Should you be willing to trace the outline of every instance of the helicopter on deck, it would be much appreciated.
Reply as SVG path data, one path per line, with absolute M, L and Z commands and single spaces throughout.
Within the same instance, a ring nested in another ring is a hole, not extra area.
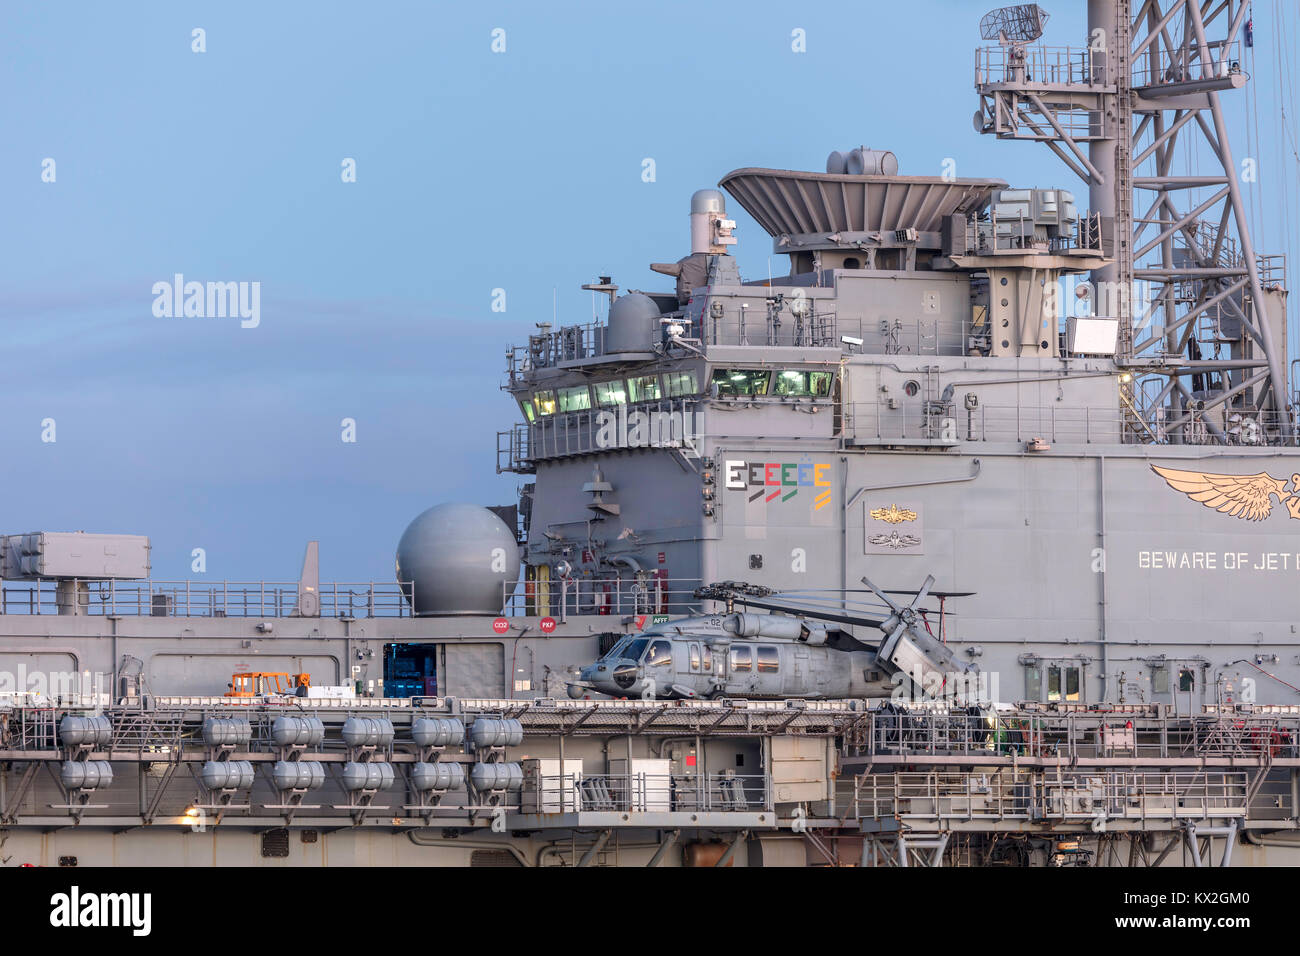
M 929 595 L 941 598 L 963 596 L 970 592 L 932 592 L 933 576 L 928 577 L 919 591 L 884 592 L 864 577 L 862 581 L 884 604 L 853 611 L 846 600 L 829 607 L 825 601 L 738 582 L 723 582 L 695 590 L 695 598 L 723 602 L 727 612 L 696 616 L 658 624 L 643 633 L 623 636 L 602 658 L 583 668 L 568 684 L 568 696 L 578 700 L 595 693 L 618 698 L 683 699 L 731 697 L 753 699 L 835 699 L 891 696 L 901 687 L 931 698 L 952 691 L 953 679 L 975 672 L 932 634 L 921 604 Z M 856 627 L 881 631 L 884 639 L 868 642 L 855 634 Z M 914 594 L 910 605 L 899 605 L 889 594 Z M 767 614 L 752 613 L 748 608 L 767 609 Z

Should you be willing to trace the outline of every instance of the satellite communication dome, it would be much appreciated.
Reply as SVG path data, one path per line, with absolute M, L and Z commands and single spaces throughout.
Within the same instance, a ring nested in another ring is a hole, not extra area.
M 518 579 L 519 553 L 514 533 L 495 513 L 481 506 L 461 503 L 446 503 L 432 507 L 418 515 L 405 530 L 398 544 L 396 556 L 396 573 L 398 582 L 411 582 L 413 586 L 413 612 L 417 615 L 460 615 L 501 614 L 505 597 L 512 592 Z
M 620 297 L 612 303 L 608 315 L 605 351 L 609 353 L 650 351 L 659 335 L 660 309 L 650 297 L 642 293 L 632 292 Z

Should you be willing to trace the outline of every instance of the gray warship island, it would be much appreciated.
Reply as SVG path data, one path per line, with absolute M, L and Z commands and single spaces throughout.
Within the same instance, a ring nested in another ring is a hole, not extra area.
M 998 178 L 909 175 L 907 151 L 840 144 L 819 172 L 743 166 L 682 201 L 683 247 L 654 250 L 642 291 L 601 275 L 583 287 L 609 299 L 603 321 L 540 327 L 507 351 L 496 471 L 519 476 L 519 499 L 497 508 L 442 503 L 417 516 L 396 546 L 395 581 L 322 582 L 315 543 L 281 582 L 154 582 L 147 536 L 33 531 L 0 537 L 0 668 L 24 677 L 0 693 L 0 825 L 6 865 L 899 866 L 1237 866 L 1300 862 L 1300 454 L 1288 352 L 1286 259 L 1253 247 L 1224 110 L 1249 79 L 1239 67 L 1248 5 L 1237 0 L 1087 0 L 1089 36 L 1070 48 L 1042 45 L 1047 13 L 1030 3 L 986 15 L 974 65 L 978 133 L 1036 143 L 1059 186 L 1027 189 Z M 732 253 L 738 243 L 768 244 L 787 274 L 745 279 Z M 1187 170 L 1177 144 L 1196 136 L 1209 163 Z M 738 206 L 768 234 L 742 235 L 731 215 Z

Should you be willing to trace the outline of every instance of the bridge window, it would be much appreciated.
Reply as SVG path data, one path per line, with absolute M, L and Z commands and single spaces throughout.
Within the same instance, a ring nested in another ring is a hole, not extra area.
M 622 379 L 606 382 L 599 382 L 594 385 L 597 403 L 602 406 L 610 406 L 626 404 L 628 402 L 626 384 Z
M 632 377 L 628 380 L 629 388 L 629 401 L 634 402 L 657 400 L 661 398 L 659 379 L 657 375 Z
M 757 649 L 757 669 L 760 673 L 765 672 L 776 673 L 779 669 L 779 655 L 777 647 L 767 646 L 759 646 Z
M 825 397 L 830 395 L 834 376 L 834 372 L 824 371 L 796 370 L 784 370 L 777 373 L 775 378 L 774 395 Z
M 539 415 L 546 416 L 554 414 L 556 410 L 556 402 L 554 390 L 545 390 L 535 393 L 534 398 L 535 407 Z
M 751 648 L 743 646 L 741 647 L 733 647 L 730 651 L 730 667 L 733 672 L 750 672 L 752 668 Z
M 535 415 L 532 401 L 525 399 L 520 401 L 521 408 L 527 422 L 531 423 L 535 421 Z
M 591 408 L 590 390 L 585 386 L 558 389 L 558 405 L 560 411 L 567 412 L 587 410 Z
M 713 372 L 712 382 L 719 396 L 767 395 L 770 373 L 764 370 L 718 369 Z
M 665 390 L 668 397 L 694 396 L 698 390 L 695 370 L 678 371 L 664 374 Z
M 671 665 L 671 645 L 669 641 L 657 640 L 652 643 L 644 662 L 647 667 L 667 666 Z

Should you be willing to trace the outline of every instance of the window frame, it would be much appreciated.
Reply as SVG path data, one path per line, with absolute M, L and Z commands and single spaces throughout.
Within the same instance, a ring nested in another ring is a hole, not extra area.
M 597 406 L 603 408 L 615 408 L 629 404 L 628 399 L 629 393 L 626 379 L 615 379 L 602 381 L 594 383 L 592 387 Z M 602 390 L 608 390 L 621 387 L 622 400 L 607 400 L 602 395 Z
M 710 383 L 711 390 L 714 386 L 723 386 L 730 381 L 733 374 L 740 373 L 750 377 L 749 382 L 757 381 L 759 376 L 764 376 L 762 391 L 737 391 L 725 392 L 719 387 L 718 391 L 719 397 L 733 398 L 741 398 L 764 397 L 771 393 L 772 370 L 734 367 L 714 368 Z M 724 377 L 721 381 L 720 376 Z
M 643 402 L 660 401 L 663 397 L 663 389 L 658 373 L 629 376 L 626 380 L 628 404 L 635 404 Z M 641 382 L 653 380 L 653 388 L 655 395 L 651 397 L 637 395 L 638 387 L 635 383 Z
M 533 392 L 533 400 L 535 409 L 539 417 L 549 417 L 555 415 L 558 410 L 558 403 L 555 394 L 555 389 L 541 389 Z M 551 407 L 549 411 L 544 410 L 542 396 L 550 395 L 549 403 Z
M 819 400 L 832 398 L 836 372 L 826 369 L 787 368 L 775 370 L 772 381 L 772 394 L 781 397 L 813 398 Z M 791 373 L 799 373 L 802 382 L 798 391 L 779 391 L 779 383 Z M 814 377 L 825 382 L 825 390 L 820 392 L 813 389 Z
M 641 662 L 647 668 L 657 668 L 667 666 L 671 669 L 673 657 L 672 646 L 672 641 L 665 638 L 656 638 L 651 640 Z M 667 647 L 667 656 L 660 659 L 651 660 L 660 644 Z
M 699 393 L 699 387 L 695 369 L 685 369 L 663 373 L 664 394 L 668 398 L 677 398 L 694 396 Z M 678 383 L 685 378 L 689 379 L 689 388 L 683 389 L 677 387 L 674 383 Z
M 581 412 L 590 410 L 592 397 L 590 387 L 586 385 L 559 388 L 555 389 L 557 408 L 558 412 L 565 413 Z M 586 405 L 579 408 L 573 408 L 565 407 L 565 401 L 564 397 L 566 393 L 571 394 L 581 392 L 586 395 Z

